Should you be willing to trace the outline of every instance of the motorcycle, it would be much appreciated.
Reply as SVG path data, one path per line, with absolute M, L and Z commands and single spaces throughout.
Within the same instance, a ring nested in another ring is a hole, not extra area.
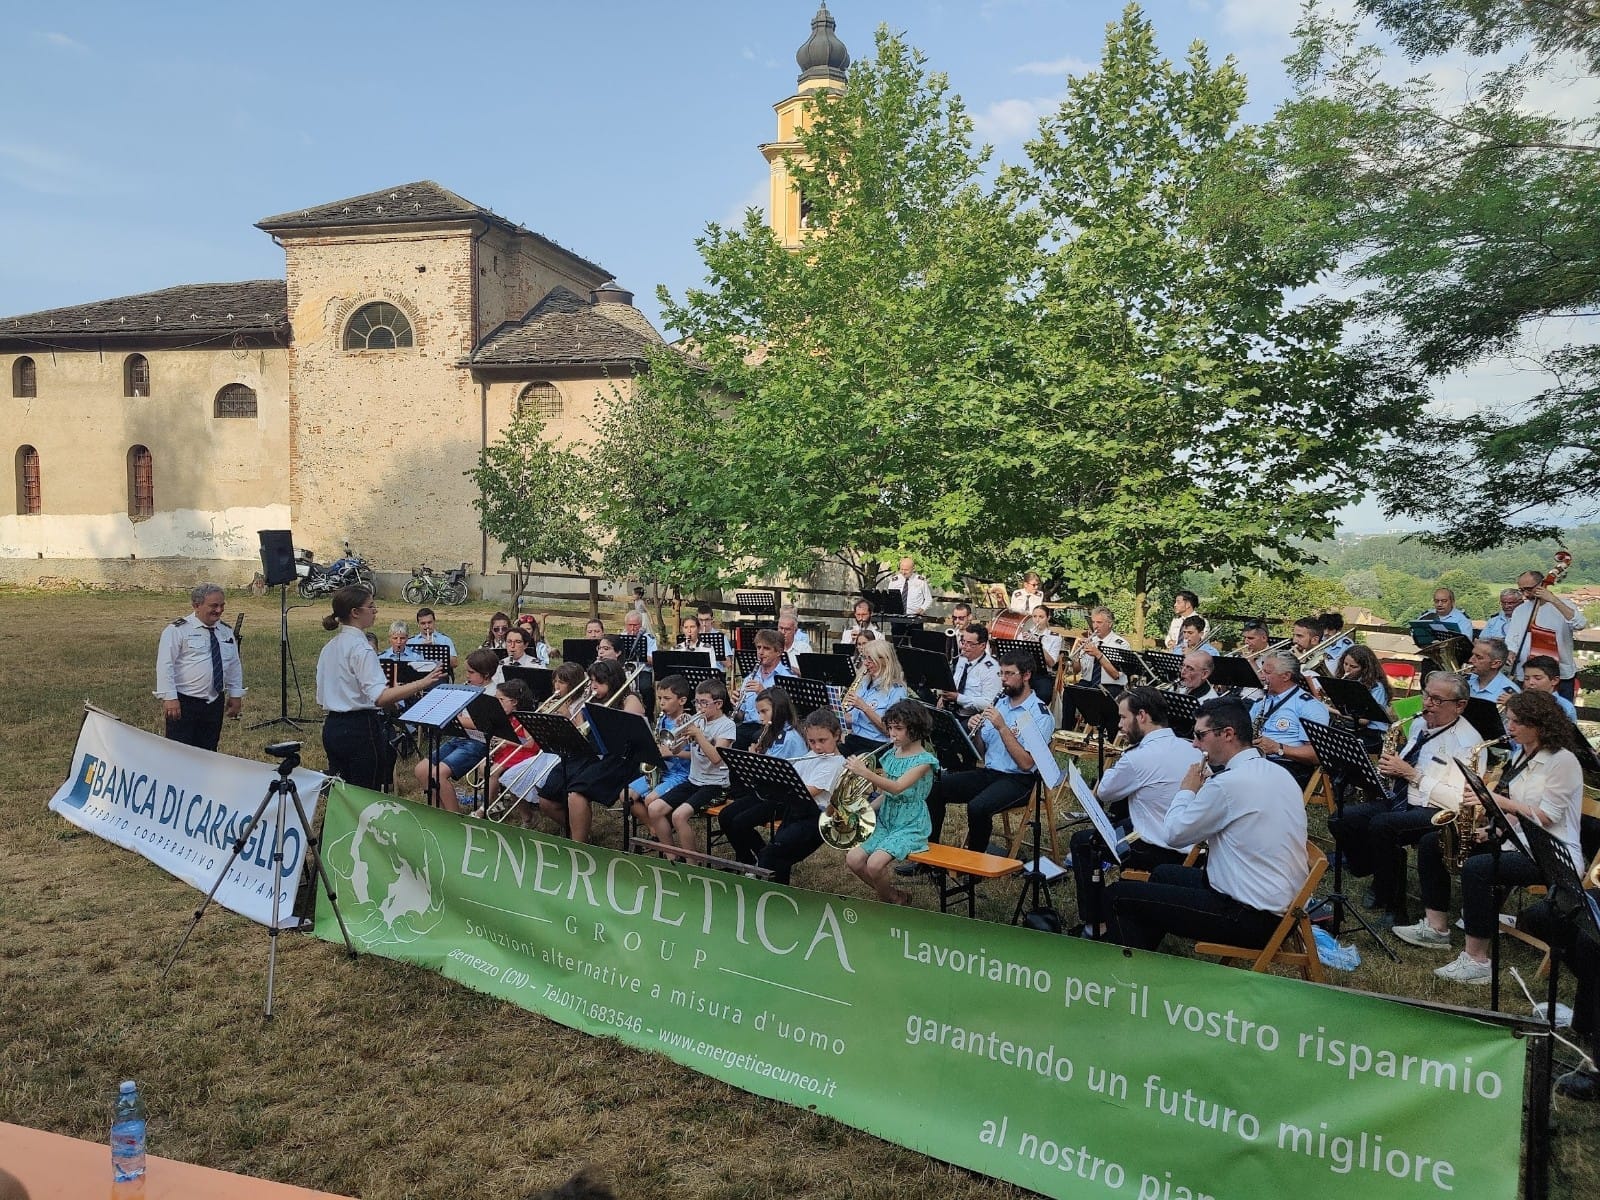
M 344 544 L 344 556 L 327 566 L 317 563 L 309 550 L 299 550 L 296 555 L 297 591 L 302 598 L 310 598 L 330 594 L 341 587 L 358 584 L 373 588 L 374 576 L 369 564 L 359 555 L 354 553 L 347 540 Z

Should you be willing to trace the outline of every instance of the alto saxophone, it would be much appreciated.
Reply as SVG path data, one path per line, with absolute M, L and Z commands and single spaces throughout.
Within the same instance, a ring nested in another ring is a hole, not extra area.
M 1490 817 L 1484 805 L 1473 794 L 1465 796 L 1457 810 L 1442 809 L 1432 816 L 1432 825 L 1438 830 L 1441 855 L 1447 871 L 1453 875 L 1459 875 L 1467 861 L 1489 834 Z M 1506 741 L 1505 735 L 1481 741 L 1462 757 L 1469 762 L 1474 761 L 1480 751 Z M 1491 776 L 1498 779 L 1498 766 L 1485 772 L 1484 784 L 1492 790 L 1494 786 Z

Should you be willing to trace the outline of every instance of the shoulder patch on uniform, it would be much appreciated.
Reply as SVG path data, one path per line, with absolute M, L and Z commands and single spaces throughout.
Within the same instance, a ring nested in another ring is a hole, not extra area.
M 187 619 L 186 617 L 181 617 L 172 621 L 171 624 L 174 627 L 182 626 L 186 623 Z
M 1299 699 L 1309 701 L 1314 699 L 1311 692 L 1302 690 L 1298 696 Z

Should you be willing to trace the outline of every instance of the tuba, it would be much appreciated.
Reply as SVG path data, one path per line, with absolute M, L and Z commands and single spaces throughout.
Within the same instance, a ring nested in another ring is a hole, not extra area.
M 1458 810 L 1442 809 L 1432 816 L 1432 825 L 1439 833 L 1441 855 L 1447 871 L 1453 875 L 1459 875 L 1467 860 L 1489 833 L 1490 817 L 1484 805 L 1473 794 L 1463 798 Z M 1470 763 L 1480 751 L 1507 741 L 1505 735 L 1479 742 L 1463 758 Z M 1484 783 L 1493 791 L 1494 784 L 1489 777 L 1498 778 L 1498 766 L 1485 772 Z
M 837 849 L 846 850 L 858 845 L 870 836 L 876 827 L 877 815 L 870 802 L 874 790 L 871 782 L 853 774 L 840 782 L 835 791 L 832 803 L 819 816 L 819 832 L 826 843 Z M 875 766 L 889 747 L 885 746 L 871 753 L 867 759 L 868 766 Z

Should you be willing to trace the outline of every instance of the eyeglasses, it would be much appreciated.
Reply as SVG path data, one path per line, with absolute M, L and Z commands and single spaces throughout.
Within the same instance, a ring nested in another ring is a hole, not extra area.
M 1460 703 L 1465 703 L 1464 699 L 1452 697 L 1443 697 L 1433 694 L 1425 693 L 1424 698 L 1424 705 L 1430 703 L 1437 704 Z
M 1218 731 L 1211 728 L 1202 729 L 1196 728 L 1193 733 L 1191 740 L 1195 742 L 1200 742 L 1212 734 Z

